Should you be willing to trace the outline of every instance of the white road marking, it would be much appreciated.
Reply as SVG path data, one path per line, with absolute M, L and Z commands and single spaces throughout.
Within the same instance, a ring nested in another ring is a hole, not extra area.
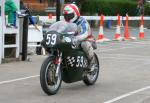
M 103 50 L 100 51 L 104 52 L 109 52 L 110 51 L 123 49 L 136 48 L 134 47 L 124 47 L 120 48 L 111 49 Z
M 136 59 L 132 57 L 131 58 L 127 57 L 123 58 L 117 57 L 110 56 L 112 57 L 101 57 L 101 59 L 109 59 L 107 60 L 112 59 L 121 60 L 125 60 L 138 61 L 149 61 L 150 63 L 150 60 L 149 59 L 141 58 L 136 58 Z
M 109 100 L 103 103 L 112 103 L 116 101 L 120 100 L 127 97 L 138 93 L 146 90 L 150 89 L 150 86 L 149 86 L 142 88 L 128 93 L 124 94 L 113 99 Z
M 103 57 L 105 56 L 106 58 L 109 57 L 120 57 L 124 58 L 122 57 L 128 58 L 126 57 L 137 58 L 144 58 L 145 60 L 145 58 L 149 59 L 150 57 L 150 56 L 146 56 L 145 54 L 145 56 L 141 55 L 137 55 L 123 54 L 118 54 L 120 53 L 115 54 L 111 53 L 112 54 L 108 53 L 110 54 L 106 53 L 108 54 L 103 54 L 102 58 Z
M 127 97 L 138 93 L 146 90 L 150 89 L 150 86 L 148 86 L 143 88 L 127 93 L 112 99 L 105 102 L 103 103 L 112 103 Z M 129 45 L 134 45 L 136 46 L 132 47 L 125 47 L 113 49 L 101 50 L 101 52 L 105 52 L 118 50 L 123 49 L 136 48 L 141 46 L 138 46 L 140 45 L 144 45 L 141 47 L 145 46 L 149 46 L 149 42 L 147 43 L 145 43 L 141 42 L 143 43 L 137 42 L 131 42 L 133 43 Z M 134 59 L 132 58 L 116 58 L 116 56 L 114 57 L 104 57 L 103 59 L 109 58 L 122 59 Z M 139 60 L 144 60 L 143 58 L 146 57 L 144 56 L 143 56 L 139 57 L 141 56 L 138 56 L 140 59 Z M 138 45 L 136 45 L 134 44 L 140 44 Z M 120 56 L 124 56 L 126 55 L 122 55 Z M 127 44 L 122 44 L 125 45 Z M 143 57 L 142 58 L 142 59 L 140 58 Z
M 137 41 L 136 42 L 134 41 L 134 42 L 112 42 L 107 45 L 104 45 L 104 46 L 125 45 L 125 46 L 139 46 L 139 45 L 146 45 L 149 46 L 150 45 L 150 42 L 149 41 Z M 101 43 L 97 43 L 97 44 L 101 44 Z M 140 44 L 138 45 L 138 44 Z M 103 44 L 102 44 L 103 45 Z
M 32 76 L 26 77 L 15 79 L 5 81 L 1 81 L 0 84 L 0 85 L 3 84 L 10 83 L 18 81 L 20 81 L 32 78 L 39 77 L 39 75 L 36 75 Z
M 140 47 L 142 46 L 138 46 L 141 45 L 143 46 L 141 47 L 148 46 L 150 45 L 150 43 L 146 43 L 144 42 L 145 43 L 141 42 L 143 43 L 139 42 L 131 42 L 131 44 L 121 44 L 122 46 L 126 45 L 124 46 L 133 46 L 131 47 L 124 47 L 112 49 L 102 50 L 100 51 L 104 52 L 116 50 L 125 49 L 129 49 L 127 48 L 131 49 L 129 48 L 135 48 Z M 114 47 L 115 44 L 111 45 L 108 46 L 110 47 Z M 139 44 L 139 45 L 135 45 L 135 44 Z
M 148 45 L 149 47 L 150 43 L 150 42 L 133 42 L 130 44 L 134 45 L 132 44 L 136 45 L 134 44 L 144 45 Z
M 145 66 L 150 67 L 147 65 L 150 65 L 150 60 L 148 59 L 143 59 L 145 58 L 141 59 L 135 58 L 137 59 L 133 58 L 123 58 L 109 57 L 104 57 L 101 59 L 109 59 L 107 60 L 113 59 L 120 60 L 124 60 L 124 64 L 126 61 L 127 63 L 132 61 L 136 62 L 134 61 L 142 61 L 144 63 L 137 65 L 131 65 L 130 68 L 135 69 L 142 67 L 141 68 Z M 147 69 L 148 69 L 148 68 L 147 67 Z
M 125 47 L 117 48 L 113 49 L 101 50 L 101 52 L 107 52 L 117 50 L 124 49 L 137 48 L 141 47 L 142 46 L 136 46 L 132 47 Z M 147 45 L 143 45 L 142 48 L 143 47 Z

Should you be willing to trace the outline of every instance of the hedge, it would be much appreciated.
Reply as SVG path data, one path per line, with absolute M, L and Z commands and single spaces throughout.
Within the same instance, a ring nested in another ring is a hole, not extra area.
M 120 15 L 125 16 L 127 12 L 130 16 L 137 16 L 138 14 L 137 8 L 137 4 L 136 0 L 84 0 L 80 5 L 81 8 L 80 9 L 82 15 L 92 15 L 97 14 L 95 13 L 101 14 L 103 13 L 104 15 L 111 16 L 115 16 L 119 13 Z M 33 16 L 34 15 L 49 15 L 46 12 L 42 11 L 35 10 L 31 10 Z M 145 8 L 145 15 L 150 16 L 150 3 L 146 3 Z
M 147 3 L 145 6 L 145 11 L 144 11 L 146 16 L 150 16 L 150 3 Z
M 84 14 L 89 15 L 87 14 L 91 15 L 92 13 L 92 15 L 97 13 L 99 14 L 103 13 L 105 15 L 112 16 L 116 16 L 118 13 L 123 16 L 127 15 L 125 14 L 128 13 L 128 15 L 132 16 L 136 16 L 137 14 L 137 2 L 133 0 L 86 0 L 81 6 L 81 12 L 84 16 Z M 145 7 L 145 11 L 146 13 L 145 12 L 146 15 L 150 15 L 150 6 L 148 3 Z

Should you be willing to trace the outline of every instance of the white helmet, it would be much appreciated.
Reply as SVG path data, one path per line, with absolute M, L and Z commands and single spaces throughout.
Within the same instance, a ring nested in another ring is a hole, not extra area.
M 66 4 L 63 11 L 64 17 L 64 19 L 68 22 L 74 22 L 80 17 L 80 13 L 78 7 L 74 4 Z

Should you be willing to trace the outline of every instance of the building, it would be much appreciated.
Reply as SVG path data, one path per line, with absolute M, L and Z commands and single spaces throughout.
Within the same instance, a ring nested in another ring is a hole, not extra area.
M 39 11 L 43 10 L 49 6 L 53 7 L 54 5 L 55 7 L 55 1 L 57 0 L 23 0 L 24 4 L 29 8 L 32 10 L 36 10 Z
M 23 0 L 23 1 L 27 7 L 33 10 L 43 10 L 48 7 L 55 7 L 56 5 L 56 1 L 58 0 Z M 79 1 L 81 0 L 60 0 L 60 1 L 63 5 L 64 1 L 65 3 L 69 3 L 74 1 L 78 3 L 77 4 L 79 3 L 80 5 L 80 3 L 85 1 L 86 0 Z

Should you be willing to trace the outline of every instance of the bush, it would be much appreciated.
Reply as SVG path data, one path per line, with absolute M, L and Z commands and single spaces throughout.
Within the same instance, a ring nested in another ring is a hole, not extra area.
M 150 16 L 150 4 L 147 3 L 145 6 L 145 14 L 146 16 Z
M 135 1 L 125 0 L 87 0 L 83 3 L 85 4 L 82 4 L 81 9 L 81 13 L 86 13 L 90 15 L 93 14 L 97 13 L 99 14 L 103 13 L 105 15 L 112 16 L 116 16 L 119 12 L 119 14 L 124 16 L 127 13 L 132 16 L 136 15 L 136 13 L 137 3 Z
M 79 0 L 76 1 L 80 1 L 81 4 L 80 5 L 81 8 L 80 8 L 82 15 L 92 15 L 97 14 L 95 13 L 101 14 L 103 13 L 104 15 L 111 16 L 115 16 L 119 13 L 120 15 L 125 16 L 127 12 L 130 16 L 134 16 L 138 15 L 137 6 L 137 0 L 82 0 L 82 2 Z M 32 10 L 31 11 L 32 15 L 47 15 L 49 14 L 44 11 Z M 150 3 L 146 3 L 145 8 L 144 6 L 145 10 L 145 15 L 150 16 Z

